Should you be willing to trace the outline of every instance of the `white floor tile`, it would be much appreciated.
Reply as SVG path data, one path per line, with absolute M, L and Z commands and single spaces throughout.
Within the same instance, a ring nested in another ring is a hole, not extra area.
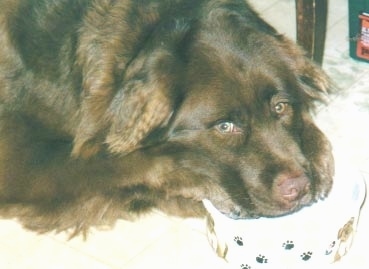
M 119 221 L 113 230 L 104 231 L 94 230 L 90 233 L 86 241 L 84 241 L 82 237 L 75 238 L 69 241 L 66 241 L 66 235 L 59 235 L 53 236 L 58 240 L 65 243 L 65 245 L 74 249 L 77 251 L 95 258 L 112 266 L 121 267 L 138 255 L 164 235 L 171 228 L 177 224 L 171 220 L 171 219 L 158 214 L 153 214 L 146 216 L 135 222 L 123 221 Z
M 83 268 L 94 269 L 111 269 L 107 264 L 100 262 L 93 257 L 82 254 L 44 235 L 38 235 L 22 230 L 18 230 L 18 226 L 16 224 L 4 225 L 0 224 L 1 230 L 9 232 L 8 236 L 1 236 L 0 253 L 0 268 L 9 269 L 34 268 L 61 269 L 79 269 Z
M 259 12 L 262 12 L 269 8 L 271 8 L 274 4 L 278 2 L 278 0 L 252 0 L 248 2 Z
M 295 6 L 294 1 L 286 0 L 279 0 L 272 5 L 261 13 L 260 12 L 261 17 L 274 27 L 278 32 L 288 37 L 293 40 L 296 40 L 296 19 Z M 283 18 L 283 20 L 280 19 Z
M 179 269 L 197 269 L 208 268 L 225 269 L 227 264 L 222 260 L 217 257 L 209 246 L 206 236 L 203 234 L 190 229 L 185 225 L 178 225 L 173 228 L 152 246 L 146 250 L 138 257 L 127 264 L 127 269 L 137 269 L 153 267 L 157 267 L 163 269 L 170 269 L 174 268 Z

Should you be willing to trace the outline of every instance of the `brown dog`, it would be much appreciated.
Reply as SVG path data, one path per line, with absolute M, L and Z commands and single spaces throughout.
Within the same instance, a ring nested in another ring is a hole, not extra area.
M 299 48 L 278 33 L 255 13 L 244 0 L 14 0 L 0 3 L 0 216 L 17 217 L 28 227 L 38 231 L 74 229 L 79 233 L 94 224 L 110 223 L 119 218 L 156 207 L 169 213 L 185 216 L 203 214 L 201 199 L 210 199 L 218 209 L 234 218 L 248 218 L 288 214 L 327 195 L 332 185 L 333 163 L 329 142 L 313 123 L 309 113 L 314 101 L 322 100 L 332 87 L 326 75 L 302 54 Z

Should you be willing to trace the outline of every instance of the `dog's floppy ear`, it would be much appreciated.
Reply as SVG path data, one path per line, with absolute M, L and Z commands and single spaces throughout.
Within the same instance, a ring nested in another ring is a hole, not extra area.
M 290 66 L 292 67 L 295 74 L 300 87 L 305 98 L 308 102 L 310 107 L 314 107 L 314 101 L 322 102 L 324 103 L 328 101 L 330 94 L 334 93 L 336 88 L 334 84 L 323 70 L 315 63 L 311 60 L 306 57 L 304 51 L 292 41 L 283 36 L 278 36 L 280 43 L 288 61 Z
M 111 123 L 105 142 L 108 146 L 109 150 L 114 153 L 126 154 L 140 147 L 140 142 L 150 134 L 154 130 L 167 124 L 173 112 L 173 108 L 175 97 L 171 91 L 176 85 L 177 70 L 178 66 L 174 58 L 168 51 L 162 50 L 158 50 L 150 55 L 148 59 L 144 60 L 138 59 L 137 66 L 133 67 L 133 74 L 127 73 L 131 77 L 115 97 L 107 113 L 107 120 Z
M 131 58 L 128 62 L 124 56 L 125 48 L 116 45 L 117 42 L 109 42 L 105 45 L 105 37 L 102 47 L 92 45 L 91 53 L 82 57 L 87 65 L 92 61 L 92 71 L 88 68 L 84 72 L 85 79 L 84 84 L 85 91 L 79 116 L 80 122 L 75 135 L 72 155 L 86 157 L 93 155 L 100 150 L 101 145 L 105 143 L 111 152 L 115 153 L 126 154 L 142 146 L 141 143 L 152 131 L 165 125 L 172 115 L 173 105 L 177 97 L 177 93 L 173 89 L 176 85 L 182 67 L 180 59 L 176 55 L 179 45 L 191 32 L 186 20 L 179 20 L 164 24 L 155 30 L 155 38 L 151 39 L 140 48 L 140 52 L 129 54 Z M 102 53 L 98 59 L 94 61 L 96 52 Z M 89 44 L 94 44 L 97 42 L 85 42 Z M 120 40 L 119 37 L 111 40 Z
M 297 61 L 296 72 L 299 85 L 303 92 L 306 97 L 311 101 L 316 101 L 326 103 L 329 99 L 330 95 L 335 91 L 335 87 L 333 83 L 326 73 L 315 63 L 309 59 L 305 57 Z
M 177 77 L 179 65 L 170 51 L 161 48 L 137 56 L 126 71 L 122 83 L 112 100 L 102 119 L 100 126 L 103 127 L 95 133 L 92 139 L 87 136 L 81 148 L 83 150 L 87 149 L 87 155 L 94 142 L 98 145 L 104 143 L 106 144 L 110 152 L 120 154 L 127 154 L 142 146 L 140 142 L 149 135 L 152 131 L 165 125 L 169 120 L 172 114 L 173 106 L 175 97 L 172 93 L 173 88 L 177 82 Z M 86 156 L 85 151 L 81 155 Z

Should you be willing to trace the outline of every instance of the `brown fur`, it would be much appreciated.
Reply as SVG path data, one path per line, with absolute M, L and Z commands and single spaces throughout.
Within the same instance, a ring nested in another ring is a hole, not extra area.
M 327 195 L 332 185 L 333 163 L 329 142 L 314 124 L 309 113 L 316 101 L 321 101 L 330 90 L 331 84 L 321 69 L 305 58 L 302 51 L 261 19 L 244 1 L 238 0 L 37 0 L 0 1 L 0 189 L 0 214 L 5 217 L 17 217 L 26 227 L 40 231 L 73 229 L 77 232 L 88 230 L 89 225 L 112 224 L 119 217 L 128 218 L 156 207 L 169 213 L 184 216 L 203 215 L 201 200 L 208 197 L 222 212 L 233 217 L 277 216 L 290 213 Z

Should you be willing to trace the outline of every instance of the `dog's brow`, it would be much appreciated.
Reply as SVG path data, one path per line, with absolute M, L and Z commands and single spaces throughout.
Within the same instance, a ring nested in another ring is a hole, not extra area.
M 290 100 L 294 98 L 287 92 L 283 90 L 284 91 L 280 91 L 276 92 L 277 93 L 272 96 L 276 98 L 277 98 Z
M 269 102 L 270 99 L 271 101 L 271 98 L 277 94 L 278 94 L 278 91 L 276 87 L 271 85 L 267 85 L 269 86 L 262 86 L 257 95 L 258 99 L 263 103 L 264 102 Z
M 298 97 L 285 90 L 280 90 L 274 97 L 274 99 L 282 101 L 288 101 L 290 103 L 297 103 L 298 101 Z

